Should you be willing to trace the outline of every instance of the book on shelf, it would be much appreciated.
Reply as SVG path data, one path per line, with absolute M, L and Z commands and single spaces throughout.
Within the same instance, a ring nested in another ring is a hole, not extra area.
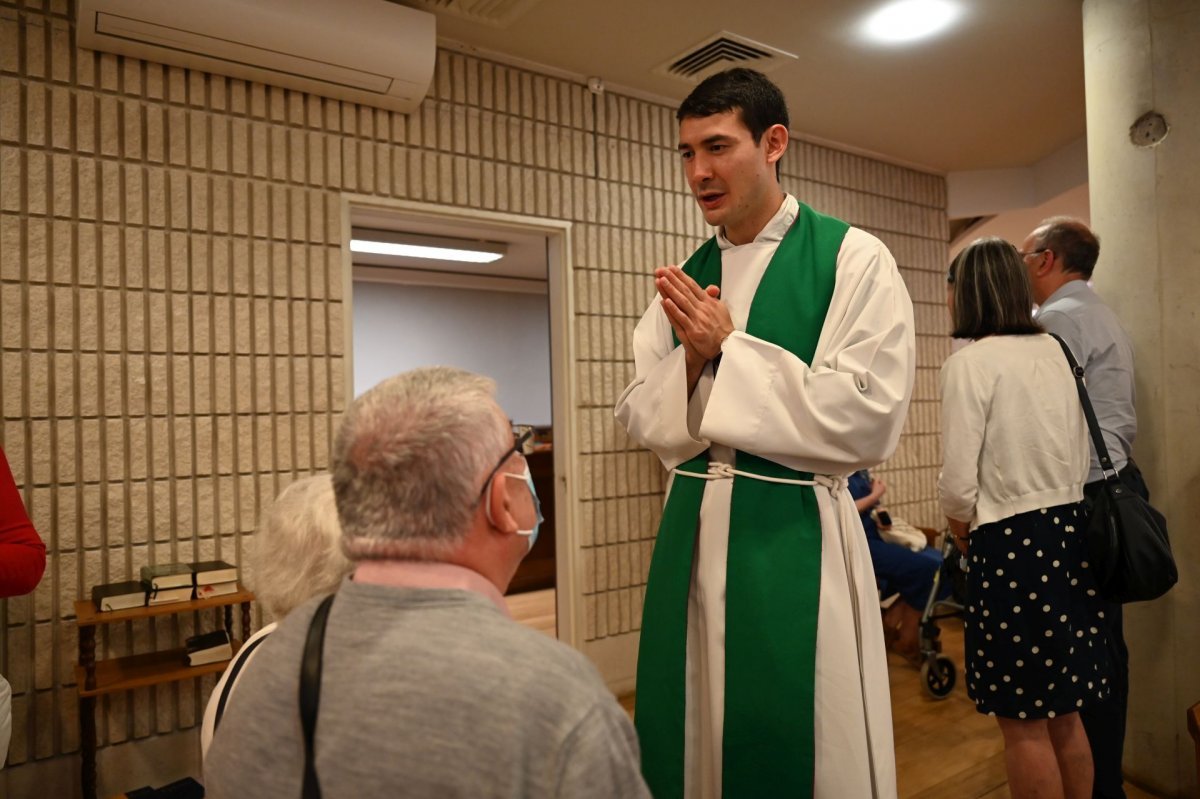
M 104 612 L 127 609 L 144 606 L 147 601 L 147 592 L 145 586 L 141 581 L 133 580 L 94 586 L 92 590 L 92 599 L 98 611 Z
M 143 582 L 148 597 L 146 605 L 155 606 L 193 599 L 194 588 L 190 585 L 169 588 L 155 588 Z
M 236 567 L 223 560 L 196 561 L 189 564 L 194 576 L 194 584 L 198 586 L 208 584 L 215 584 L 236 581 L 238 577 L 238 572 Z
M 231 659 L 233 652 L 229 636 L 225 630 L 221 629 L 215 631 L 187 638 L 185 643 L 188 663 L 189 666 L 197 666 Z
M 236 593 L 238 589 L 238 583 L 234 580 L 226 582 L 206 584 L 198 584 L 195 589 L 195 600 L 203 599 Z
M 185 777 L 181 779 L 156 789 L 146 786 L 129 791 L 123 795 L 124 799 L 204 799 L 204 788 L 194 778 Z
M 193 573 L 190 565 L 185 563 L 166 563 L 162 564 L 141 566 L 140 578 L 152 589 L 171 589 L 186 586 L 190 587 L 194 585 Z

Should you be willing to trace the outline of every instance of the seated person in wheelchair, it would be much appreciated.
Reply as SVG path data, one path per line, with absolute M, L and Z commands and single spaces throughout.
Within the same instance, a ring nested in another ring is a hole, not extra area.
M 913 542 L 911 546 L 887 540 L 883 537 L 892 531 L 893 521 L 879 502 L 888 489 L 884 480 L 872 478 L 865 469 L 849 476 L 848 486 L 860 515 L 882 597 L 900 596 L 883 613 L 885 637 L 894 651 L 912 662 L 920 658 L 919 631 L 921 618 L 933 587 L 934 578 L 942 564 L 942 552 L 930 546 L 928 539 Z M 944 582 L 939 589 L 939 599 L 949 594 L 949 586 Z

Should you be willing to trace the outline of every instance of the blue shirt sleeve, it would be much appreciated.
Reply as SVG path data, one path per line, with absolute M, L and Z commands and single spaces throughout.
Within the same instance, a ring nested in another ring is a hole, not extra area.
M 856 500 L 869 495 L 871 489 L 869 473 L 865 470 L 852 473 L 849 477 L 847 486 L 852 497 Z M 868 538 L 878 538 L 877 526 L 869 510 L 860 514 L 861 521 Z

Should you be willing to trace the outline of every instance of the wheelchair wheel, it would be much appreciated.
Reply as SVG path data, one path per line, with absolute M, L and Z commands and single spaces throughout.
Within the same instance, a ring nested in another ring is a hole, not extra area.
M 938 655 L 935 659 L 927 660 L 921 666 L 921 677 L 926 689 L 934 699 L 943 699 L 950 695 L 956 683 L 957 673 L 955 664 L 948 656 Z

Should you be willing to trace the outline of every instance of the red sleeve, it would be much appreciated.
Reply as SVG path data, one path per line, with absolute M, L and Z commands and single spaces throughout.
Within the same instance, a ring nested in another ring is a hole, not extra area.
M 45 546 L 31 523 L 23 505 L 8 463 L 2 449 L 0 449 L 0 598 L 16 596 L 32 592 L 42 577 L 45 567 Z

